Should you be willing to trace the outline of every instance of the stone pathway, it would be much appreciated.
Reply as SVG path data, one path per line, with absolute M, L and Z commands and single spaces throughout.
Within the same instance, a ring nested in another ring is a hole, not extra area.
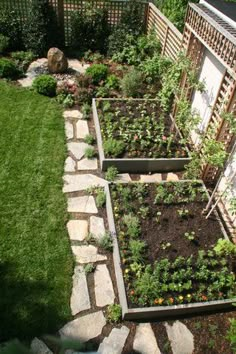
M 157 342 L 155 337 L 151 326 L 150 323 L 142 323 L 144 324 L 139 324 L 137 327 L 133 344 L 133 349 L 138 352 L 144 354 L 161 354 L 161 353 L 158 347 Z
M 167 322 L 165 325 L 167 332 L 168 337 L 170 341 L 171 347 L 173 354 L 192 354 L 194 350 L 194 340 L 193 335 L 190 331 L 183 323 L 179 321 L 175 321 L 173 325 L 172 326 L 167 324 Z

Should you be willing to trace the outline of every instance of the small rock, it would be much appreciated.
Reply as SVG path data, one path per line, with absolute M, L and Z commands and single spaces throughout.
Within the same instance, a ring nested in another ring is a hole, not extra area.
M 183 323 L 179 321 L 175 321 L 173 325 L 174 326 L 172 326 L 165 322 L 165 326 L 167 331 L 168 338 L 169 338 L 173 354 L 192 354 L 194 350 L 194 339 L 193 335 L 189 330 Z
M 84 156 L 86 148 L 91 147 L 91 146 L 83 142 L 69 142 L 67 145 L 68 149 L 74 156 L 77 160 L 79 160 Z
M 79 60 L 75 59 L 70 59 L 68 60 L 69 66 L 70 68 L 77 72 L 81 74 L 83 74 L 87 71 L 85 70 L 91 65 L 89 64 L 85 64 L 80 62 Z
M 80 197 L 68 198 L 68 212 L 83 213 L 88 213 L 93 214 L 98 213 L 94 198 L 91 196 L 84 196 Z
M 85 158 L 83 159 L 79 161 L 78 161 L 77 165 L 77 169 L 80 170 L 97 170 L 98 166 L 98 163 L 96 158 L 90 159 Z
M 70 240 L 77 241 L 83 241 L 88 235 L 88 222 L 85 220 L 70 220 L 67 224 L 68 233 L 69 233 Z
M 27 71 L 26 75 L 29 76 L 35 77 L 39 75 L 48 73 L 48 62 L 47 58 L 39 58 L 31 63 L 28 68 Z
M 123 173 L 125 174 L 118 174 L 116 178 L 116 182 L 120 182 L 120 183 L 124 182 L 125 183 L 130 182 L 132 181 L 129 174 L 127 173 Z
M 90 232 L 97 240 L 101 239 L 104 235 L 105 233 L 105 229 L 104 222 L 103 218 L 98 217 L 94 216 L 91 216 L 90 219 Z
M 71 118 L 78 119 L 82 119 L 83 115 L 79 110 L 65 110 L 63 114 L 64 118 Z
M 106 265 L 102 264 L 101 265 L 97 265 L 96 270 L 94 276 L 95 287 L 95 291 L 96 305 L 99 307 L 103 307 L 110 304 L 113 304 L 114 302 L 115 297 L 112 283 L 108 269 Z
M 106 320 L 104 316 L 102 311 L 97 311 L 99 312 L 92 313 L 76 319 L 66 324 L 59 332 L 62 338 L 68 338 L 80 340 L 82 342 L 86 342 L 91 339 L 96 337 L 101 334 L 103 328 L 106 324 Z
M 151 182 L 161 182 L 162 180 L 162 175 L 160 174 L 155 174 L 151 175 L 141 175 L 140 178 L 140 182 L 146 183 Z
M 75 172 L 76 170 L 76 163 L 71 157 L 67 157 L 66 162 L 65 160 L 65 164 L 64 171 L 67 172 Z
M 79 120 L 76 124 L 76 127 L 77 139 L 83 139 L 89 134 L 89 130 L 87 121 L 83 120 Z
M 65 125 L 66 136 L 68 140 L 71 139 L 73 139 L 74 135 L 73 129 L 73 125 L 69 122 L 67 121 L 66 120 Z
M 34 338 L 31 343 L 31 350 L 33 354 L 53 354 L 51 350 L 49 350 L 49 349 L 44 342 L 38 339 L 39 338 Z
M 133 349 L 138 352 L 144 354 L 161 354 L 161 353 L 158 347 L 154 333 L 151 327 L 150 323 L 143 323 L 138 325 L 136 331 L 134 340 L 133 345 Z
M 174 181 L 172 182 L 179 181 L 179 178 L 176 174 L 172 173 L 168 173 L 167 175 L 167 179 L 165 179 L 169 182 Z
M 87 284 L 86 275 L 82 266 L 76 266 L 74 271 L 73 280 L 73 285 L 71 297 L 70 301 L 71 311 L 73 316 L 77 314 L 82 311 L 90 309 L 91 307 L 89 296 L 88 288 Z
M 114 327 L 108 337 L 104 338 L 103 342 L 100 345 L 98 349 L 98 353 L 101 354 L 121 354 L 130 330 L 125 326 L 123 326 L 119 329 Z
M 59 49 L 54 47 L 55 48 L 50 48 L 47 54 L 48 64 L 48 68 L 50 73 L 64 73 L 68 68 L 68 62 L 63 52 Z
M 87 246 L 84 245 L 80 246 L 72 246 L 72 251 L 76 258 L 76 260 L 77 262 L 82 264 L 89 263 L 93 263 L 95 262 L 107 260 L 107 257 L 103 255 L 98 254 L 98 250 L 97 247 L 91 245 Z
M 63 192 L 66 193 L 80 191 L 86 190 L 91 187 L 95 186 L 96 187 L 104 187 L 107 183 L 107 181 L 101 178 L 91 174 L 84 174 L 82 175 L 65 175 L 63 179 L 65 183 L 63 188 Z

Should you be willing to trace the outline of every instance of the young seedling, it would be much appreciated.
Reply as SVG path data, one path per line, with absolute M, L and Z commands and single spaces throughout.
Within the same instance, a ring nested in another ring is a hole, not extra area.
M 162 214 L 159 210 L 156 214 L 156 222 L 159 223 L 160 223 L 160 218 Z
M 185 232 L 184 237 L 190 241 L 191 241 L 195 240 L 195 236 L 196 236 L 194 231 L 190 231 L 192 232 Z
M 167 249 L 171 247 L 171 243 L 169 242 L 165 243 L 165 242 L 161 244 L 161 249 L 163 250 Z
M 182 218 L 185 218 L 189 216 L 189 210 L 187 209 L 181 209 L 177 210 L 178 215 Z

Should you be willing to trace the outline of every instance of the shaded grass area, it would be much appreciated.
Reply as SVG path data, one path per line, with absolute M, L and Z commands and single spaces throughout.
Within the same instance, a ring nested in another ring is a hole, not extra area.
M 27 339 L 37 335 L 55 333 L 70 317 L 70 310 L 69 303 L 71 288 L 71 280 L 73 261 L 65 225 L 67 220 L 66 205 L 66 200 L 62 192 L 62 183 L 63 167 L 66 154 L 66 149 L 62 113 L 56 102 L 28 90 L 15 87 L 0 81 L 0 315 L 0 341 L 15 337 L 22 339 Z

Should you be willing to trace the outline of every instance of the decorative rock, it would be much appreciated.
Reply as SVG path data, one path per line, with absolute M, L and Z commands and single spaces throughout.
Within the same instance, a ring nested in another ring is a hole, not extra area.
M 38 339 L 39 338 L 34 338 L 31 343 L 31 350 L 33 354 L 53 354 L 51 350 L 49 350 L 49 349 L 44 342 Z
M 98 213 L 94 198 L 91 196 L 81 196 L 83 197 L 68 198 L 68 212 L 83 213 L 88 213 L 92 214 L 94 213 Z
M 97 240 L 101 239 L 104 235 L 105 233 L 105 229 L 104 222 L 103 218 L 98 217 L 94 216 L 91 216 L 90 219 L 90 232 Z
M 165 325 L 167 332 L 168 337 L 170 341 L 173 354 L 192 354 L 194 350 L 194 339 L 193 335 L 185 325 L 179 321 L 175 321 L 172 327 L 170 324 L 169 326 L 167 322 Z
M 70 157 L 67 157 L 66 162 L 65 160 L 65 164 L 64 171 L 67 172 L 75 172 L 76 170 L 76 164 L 74 160 Z
M 102 330 L 106 323 L 106 320 L 104 316 L 102 311 L 97 311 L 99 312 L 92 313 L 76 319 L 66 324 L 59 332 L 62 338 L 67 338 L 76 339 L 82 342 L 86 342 L 91 339 L 96 337 L 101 334 Z
M 150 323 L 142 323 L 137 326 L 136 332 L 133 344 L 133 349 L 138 352 L 144 354 L 161 354 L 160 350 L 159 349 L 152 329 Z
M 179 178 L 176 174 L 172 173 L 168 173 L 167 175 L 167 179 L 166 179 L 168 182 L 173 181 L 174 182 L 179 180 Z
M 41 58 L 32 62 L 29 66 L 27 70 L 27 76 L 30 76 L 35 77 L 39 75 L 44 74 L 48 72 L 48 62 L 47 58 Z
M 90 147 L 91 146 L 83 142 L 71 142 L 67 144 L 68 150 L 74 155 L 77 160 L 80 160 L 84 155 L 86 148 Z
M 140 182 L 148 183 L 149 182 L 161 182 L 162 180 L 162 175 L 160 174 L 154 174 L 150 175 L 141 175 L 140 178 Z
M 96 306 L 101 307 L 114 303 L 115 296 L 112 283 L 107 266 L 103 264 L 99 265 L 97 265 L 96 270 L 94 275 L 95 289 Z
M 77 121 L 76 125 L 76 129 L 77 139 L 83 139 L 89 134 L 89 130 L 87 121 L 83 120 L 78 120 L 80 121 Z
M 125 183 L 130 182 L 132 181 L 129 174 L 127 173 L 123 173 L 125 174 L 118 174 L 116 178 L 116 182 L 120 182 L 120 183 L 124 182 Z
M 68 233 L 69 233 L 70 240 L 77 241 L 82 241 L 87 237 L 88 233 L 88 222 L 85 220 L 70 220 L 67 224 Z
M 93 186 L 104 187 L 107 183 L 108 182 L 101 178 L 91 174 L 86 174 L 82 175 L 65 175 L 64 178 L 65 183 L 63 188 L 63 192 L 66 193 L 80 191 L 86 190 L 91 187 Z
M 83 115 L 79 110 L 65 110 L 63 114 L 64 118 L 71 118 L 78 119 L 82 119 Z
M 123 326 L 119 329 L 114 327 L 108 337 L 104 338 L 103 342 L 100 345 L 98 349 L 98 353 L 101 354 L 121 354 L 127 338 L 130 330 L 125 326 Z
M 98 167 L 98 163 L 96 158 L 92 159 L 89 159 L 85 158 L 83 159 L 79 161 L 78 161 L 77 165 L 77 169 L 80 170 L 96 170 Z
M 75 59 L 69 59 L 68 62 L 69 63 L 69 67 L 75 71 L 76 71 L 81 74 L 84 74 L 86 70 L 90 65 L 88 64 L 81 63 L 81 62 Z
M 87 284 L 86 275 L 82 266 L 76 266 L 74 271 L 73 280 L 73 285 L 71 297 L 70 301 L 71 311 L 73 316 L 77 314 L 82 311 L 87 310 L 91 308 L 88 289 Z
M 72 246 L 72 251 L 76 258 L 76 260 L 77 262 L 82 264 L 87 263 L 93 263 L 95 262 L 107 260 L 107 257 L 103 255 L 98 254 L 98 250 L 97 247 L 91 245 L 87 246 L 83 245 L 84 246 Z
M 59 49 L 54 47 L 55 48 L 50 48 L 47 54 L 48 64 L 48 68 L 50 73 L 61 73 L 65 72 L 68 68 L 68 62 L 63 52 Z
M 28 76 L 22 79 L 19 79 L 18 82 L 22 87 L 31 87 L 34 80 L 34 77 L 30 76 Z
M 73 128 L 73 126 L 70 122 L 66 121 L 65 123 L 65 127 L 66 135 L 67 139 L 73 139 L 74 135 Z

